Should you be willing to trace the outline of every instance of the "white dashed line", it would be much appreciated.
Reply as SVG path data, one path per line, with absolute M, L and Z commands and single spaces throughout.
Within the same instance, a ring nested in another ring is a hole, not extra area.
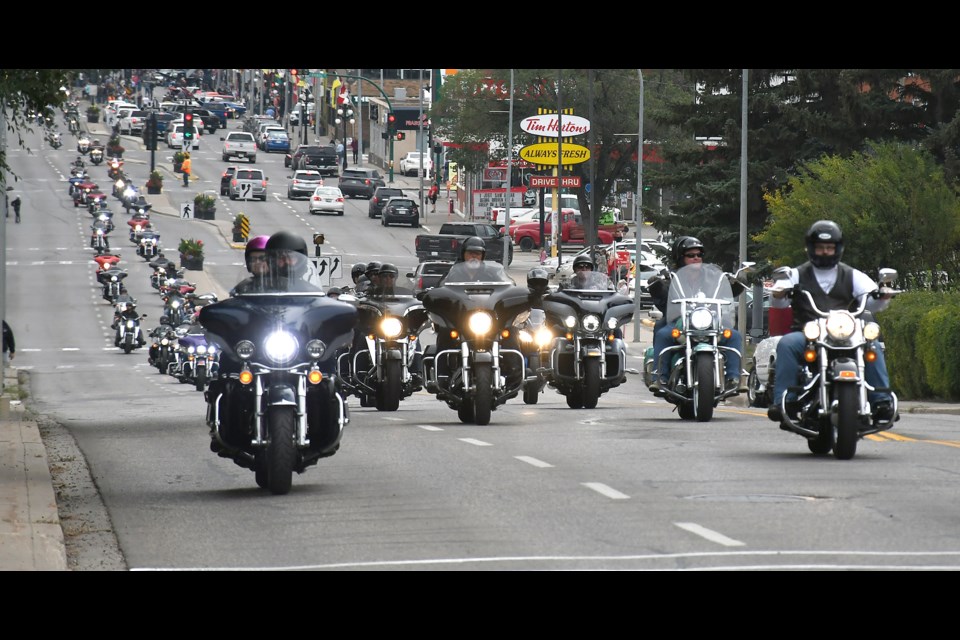
M 471 444 L 478 446 L 492 446 L 492 444 L 479 440 L 471 438 L 460 438 L 461 441 L 466 443 Z
M 706 528 L 694 523 L 678 522 L 674 525 L 704 538 L 709 541 L 725 546 L 731 547 L 736 546 L 745 546 L 744 542 L 732 539 L 712 530 Z
M 529 464 L 536 467 L 543 468 L 552 468 L 553 465 L 529 456 L 515 456 L 516 459 Z
M 595 491 L 609 498 L 618 500 L 629 499 L 629 496 L 618 491 L 602 483 L 590 482 L 586 483 L 582 483 L 582 485 Z
M 443 431 L 443 429 L 442 428 L 430 425 L 416 425 L 420 428 L 424 430 L 431 431 Z

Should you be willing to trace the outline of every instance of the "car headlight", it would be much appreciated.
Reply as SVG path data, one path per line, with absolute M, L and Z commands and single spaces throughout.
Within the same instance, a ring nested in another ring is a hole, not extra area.
M 874 340 L 878 338 L 880 333 L 880 328 L 878 324 L 874 322 L 869 322 L 865 324 L 863 331 L 864 337 L 867 340 Z
M 819 323 L 816 321 L 812 321 L 805 324 L 803 330 L 804 335 L 807 340 L 812 341 L 817 340 L 820 336 L 820 332 Z
M 235 345 L 234 349 L 238 357 L 244 360 L 246 360 L 252 357 L 255 351 L 255 346 L 250 340 L 242 340 Z
M 854 334 L 856 327 L 856 321 L 852 315 L 846 311 L 833 311 L 829 313 L 826 322 L 826 330 L 828 335 L 834 340 L 843 341 L 847 340 Z
M 268 357 L 276 362 L 286 362 L 292 359 L 295 355 L 299 347 L 297 340 L 294 336 L 284 331 L 275 331 L 268 336 L 264 342 L 264 346 L 265 352 Z
M 599 329 L 601 323 L 600 319 L 597 315 L 593 314 L 587 314 L 582 320 L 582 325 L 584 329 L 589 332 L 593 332 Z
M 711 328 L 713 324 L 713 315 L 709 309 L 701 307 L 691 312 L 689 316 L 691 327 L 696 330 L 705 330 Z
M 481 312 L 475 312 L 470 316 L 468 324 L 471 331 L 478 336 L 482 336 L 489 332 L 493 324 L 492 318 L 488 313 L 480 311 Z
M 403 328 L 402 323 L 397 317 L 385 317 L 380 324 L 381 331 L 386 338 L 391 339 L 398 337 L 402 332 Z

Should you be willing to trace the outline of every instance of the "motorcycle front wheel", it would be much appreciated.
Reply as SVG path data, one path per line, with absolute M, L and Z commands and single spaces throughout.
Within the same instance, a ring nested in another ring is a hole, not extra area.
M 267 487 L 274 495 L 283 495 L 290 491 L 292 484 L 292 478 L 296 455 L 294 443 L 294 437 L 296 418 L 296 412 L 295 408 L 288 406 L 269 407 L 267 414 L 269 433 L 269 441 L 265 455 L 267 471 Z
M 475 365 L 474 370 L 474 384 L 475 388 L 474 403 L 474 420 L 477 425 L 486 425 L 490 423 L 492 408 L 492 369 L 489 363 Z
M 205 387 L 206 383 L 206 367 L 202 368 L 197 368 L 197 372 L 195 378 L 195 389 L 198 391 L 203 391 Z
M 701 353 L 696 356 L 694 375 L 695 375 L 695 385 L 693 401 L 693 412 L 698 422 L 707 422 L 712 419 L 714 407 L 715 388 L 714 353 Z
M 458 418 L 465 424 L 473 424 L 475 419 L 474 412 L 474 404 L 472 399 L 465 399 L 458 408 Z
M 584 384 L 582 395 L 582 407 L 588 409 L 592 409 L 597 406 L 600 393 L 600 362 L 598 358 L 586 358 L 583 363 Z
M 386 360 L 383 367 L 384 377 L 379 386 L 377 393 L 377 409 L 383 411 L 396 411 L 399 407 L 402 383 L 401 361 L 397 360 Z
M 854 384 L 847 383 L 836 385 L 837 414 L 836 435 L 836 441 L 834 447 L 834 454 L 837 459 L 844 460 L 852 459 L 855 455 L 859 438 L 858 434 L 860 389 Z

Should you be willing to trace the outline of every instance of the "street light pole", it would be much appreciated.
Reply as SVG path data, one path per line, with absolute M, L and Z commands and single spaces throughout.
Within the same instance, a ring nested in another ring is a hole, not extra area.
M 633 342 L 640 342 L 640 325 L 641 297 L 640 284 L 637 278 L 640 272 L 639 265 L 642 247 L 642 238 L 643 216 L 642 209 L 643 141 L 644 87 L 642 69 L 638 69 L 639 85 L 639 105 L 638 146 L 637 153 L 638 157 L 637 186 L 636 195 L 634 199 L 634 219 L 636 223 L 636 246 L 634 274 L 634 294 L 635 298 L 634 323 L 634 333 Z

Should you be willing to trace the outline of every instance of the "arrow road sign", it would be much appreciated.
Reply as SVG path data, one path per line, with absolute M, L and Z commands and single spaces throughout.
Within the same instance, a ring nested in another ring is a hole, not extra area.
M 314 258 L 313 260 L 317 270 L 317 274 L 321 280 L 322 286 L 326 287 L 330 286 L 332 279 L 341 279 L 343 276 L 342 255 L 330 255 Z

